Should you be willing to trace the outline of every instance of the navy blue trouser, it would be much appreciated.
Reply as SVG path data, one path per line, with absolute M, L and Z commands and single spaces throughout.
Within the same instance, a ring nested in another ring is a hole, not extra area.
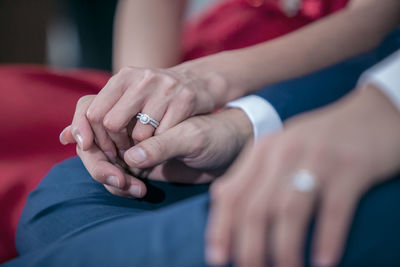
M 3 266 L 182 266 L 206 266 L 204 259 L 204 233 L 207 217 L 209 201 L 206 185 L 183 186 L 160 182 L 150 182 L 152 188 L 149 193 L 154 192 L 157 197 L 144 200 L 124 199 L 112 195 L 91 178 L 78 158 L 72 158 L 54 167 L 30 196 L 20 221 L 17 236 L 17 244 L 20 257 Z M 400 264 L 400 180 L 398 178 L 376 187 L 365 195 L 358 207 L 347 243 L 344 257 L 342 261 L 342 266 L 395 266 Z

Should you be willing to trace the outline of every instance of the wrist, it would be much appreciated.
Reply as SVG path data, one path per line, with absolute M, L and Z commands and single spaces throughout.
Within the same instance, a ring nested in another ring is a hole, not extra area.
M 221 52 L 217 54 L 185 62 L 174 67 L 178 72 L 185 73 L 195 77 L 201 78 L 204 82 L 205 88 L 214 98 L 216 102 L 216 107 L 221 107 L 228 102 L 241 97 L 250 92 L 250 91 L 245 85 L 245 81 L 242 81 L 241 76 L 239 72 L 237 63 L 231 61 L 233 51 L 228 51 L 226 52 Z
M 394 104 L 378 87 L 373 84 L 367 84 L 367 85 L 357 90 L 358 97 L 356 97 L 355 101 L 358 105 L 363 106 L 366 110 L 370 110 L 371 113 L 378 114 L 383 118 L 390 118 L 398 121 L 397 126 L 398 124 L 400 128 L 400 112 Z
M 235 137 L 237 137 L 240 148 L 241 147 L 254 137 L 253 126 L 249 118 L 244 111 L 239 108 L 230 108 L 228 109 L 224 109 L 220 112 L 215 115 L 218 119 L 226 125 L 227 131 L 233 133 Z
M 191 141 L 187 143 L 188 152 L 180 156 L 186 164 L 191 167 L 199 169 L 225 169 L 236 157 L 241 151 L 249 139 L 252 139 L 252 127 L 250 122 L 245 113 L 239 109 L 226 109 L 219 112 L 207 115 L 197 116 L 192 117 L 182 123 L 183 124 L 191 125 L 183 128 L 182 137 L 183 135 L 185 140 Z
M 369 83 L 366 87 L 356 91 L 351 102 L 351 107 L 348 114 L 356 114 L 361 124 L 366 124 L 368 130 L 363 132 L 362 135 L 368 136 L 371 154 L 374 154 L 373 158 L 370 165 L 374 167 L 369 171 L 371 176 L 378 178 L 387 178 L 397 173 L 400 169 L 400 163 L 397 158 L 400 158 L 400 129 L 400 113 L 396 107 L 380 89 Z

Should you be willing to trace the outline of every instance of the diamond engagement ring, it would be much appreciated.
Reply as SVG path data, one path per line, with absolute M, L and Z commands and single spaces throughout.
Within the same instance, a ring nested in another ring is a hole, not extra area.
M 145 125 L 148 124 L 152 125 L 154 128 L 158 128 L 159 124 L 160 123 L 156 120 L 150 117 L 148 114 L 138 113 L 136 116 L 136 117 L 139 121 L 141 123 Z
M 316 188 L 316 180 L 315 176 L 309 171 L 304 169 L 298 171 L 291 176 L 291 184 L 295 191 L 306 193 L 311 192 Z

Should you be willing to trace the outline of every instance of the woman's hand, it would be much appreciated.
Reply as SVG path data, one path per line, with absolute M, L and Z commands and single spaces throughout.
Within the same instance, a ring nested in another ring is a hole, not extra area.
M 316 266 L 336 266 L 341 258 L 352 217 L 360 196 L 374 185 L 386 179 L 400 170 L 400 114 L 384 95 L 374 88 L 366 88 L 322 110 L 300 116 L 287 123 L 284 132 L 262 141 L 253 149 L 248 149 L 222 179 L 215 182 L 211 189 L 212 199 L 212 208 L 206 236 L 207 244 L 207 258 L 210 264 L 222 265 L 232 261 L 239 266 L 265 266 L 269 261 L 279 266 L 302 266 L 306 234 L 313 214 L 317 214 L 317 222 L 313 237 L 312 260 Z
M 132 146 L 130 139 L 140 142 L 155 134 L 159 134 L 163 132 L 189 117 L 199 114 L 211 112 L 224 103 L 221 99 L 222 91 L 226 90 L 223 79 L 215 73 L 198 75 L 191 71 L 189 64 L 166 69 L 132 68 L 134 67 L 125 68 L 112 77 L 98 95 L 91 99 L 85 114 L 93 134 L 80 127 L 75 117 L 83 115 L 77 112 L 72 123 L 72 132 L 83 150 L 88 149 L 94 140 L 101 150 L 114 159 L 119 151 L 123 151 Z M 157 129 L 150 124 L 136 123 L 136 116 L 139 112 L 147 115 L 161 123 Z M 84 99 L 80 101 L 88 101 Z
M 149 138 L 128 150 L 124 154 L 125 162 L 120 161 L 109 162 L 105 153 L 95 144 L 84 150 L 77 146 L 77 152 L 92 177 L 99 182 L 105 184 L 108 190 L 115 194 L 123 196 L 143 197 L 146 193 L 146 189 L 143 183 L 133 174 L 139 174 L 140 178 L 144 178 L 184 183 L 202 183 L 211 181 L 219 174 L 224 171 L 227 165 L 232 162 L 244 145 L 252 136 L 252 126 L 246 114 L 238 109 L 228 109 L 215 114 L 194 117 L 184 121 L 161 134 Z M 79 101 L 74 119 L 74 123 L 84 130 L 86 134 L 90 134 L 90 127 L 84 114 L 87 107 L 92 101 L 94 96 L 87 96 Z M 75 142 L 71 127 L 67 127 L 60 137 L 61 143 L 66 144 Z

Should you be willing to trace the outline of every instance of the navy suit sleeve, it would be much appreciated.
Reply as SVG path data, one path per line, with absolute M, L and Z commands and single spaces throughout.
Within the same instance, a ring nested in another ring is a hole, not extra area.
M 400 28 L 388 36 L 379 47 L 369 52 L 330 67 L 303 77 L 279 83 L 260 90 L 255 94 L 266 99 L 274 107 L 283 121 L 300 113 L 308 111 L 324 106 L 337 100 L 355 88 L 358 79 L 362 72 L 380 61 L 400 47 Z

